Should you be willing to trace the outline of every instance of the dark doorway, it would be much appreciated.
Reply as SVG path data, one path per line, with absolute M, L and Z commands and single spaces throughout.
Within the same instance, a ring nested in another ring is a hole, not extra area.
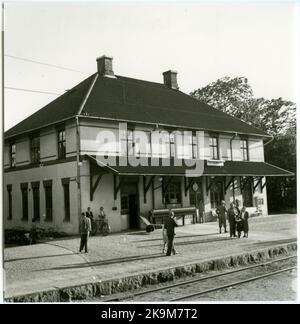
M 129 216 L 129 224 L 131 229 L 138 229 L 139 227 L 138 207 L 137 195 L 135 194 L 130 194 L 129 196 L 128 194 L 128 198 Z

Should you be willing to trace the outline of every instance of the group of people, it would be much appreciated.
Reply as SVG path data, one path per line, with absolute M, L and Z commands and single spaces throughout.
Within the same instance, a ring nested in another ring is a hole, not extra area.
M 82 212 L 80 222 L 79 231 L 81 236 L 79 252 L 80 252 L 84 249 L 86 254 L 87 252 L 88 254 L 88 240 L 89 236 L 93 229 L 93 226 L 95 226 L 95 222 L 93 214 L 90 207 L 88 207 L 86 212 Z M 101 205 L 98 220 L 100 224 L 100 231 L 106 222 L 106 214 L 103 207 Z
M 248 222 L 249 214 L 246 210 L 246 208 L 244 205 L 240 210 L 236 203 L 232 202 L 229 209 L 226 208 L 226 204 L 224 200 L 222 200 L 221 205 L 215 210 L 218 216 L 219 224 L 219 233 L 222 233 L 222 227 L 224 227 L 224 232 L 227 233 L 227 218 L 229 223 L 229 229 L 230 237 L 236 237 L 240 238 L 243 231 L 244 233 L 244 237 L 248 238 L 249 227 Z M 163 241 L 163 245 L 162 254 L 166 251 L 166 255 L 169 256 L 172 254 L 178 254 L 174 246 L 175 228 L 178 226 L 175 219 L 174 211 L 170 210 L 168 216 L 164 220 L 162 229 Z
M 219 229 L 220 235 L 222 232 L 222 227 L 224 227 L 224 232 L 227 233 L 227 218 L 229 223 L 229 227 L 230 237 L 241 237 L 241 233 L 244 232 L 244 237 L 248 238 L 249 227 L 248 222 L 249 214 L 246 209 L 244 205 L 240 210 L 236 203 L 232 202 L 229 209 L 226 208 L 226 204 L 223 199 L 220 206 L 215 210 L 218 216 L 219 224 Z

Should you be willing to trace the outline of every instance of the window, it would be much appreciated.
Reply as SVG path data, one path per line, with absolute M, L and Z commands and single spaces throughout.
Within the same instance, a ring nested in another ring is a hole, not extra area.
M 7 185 L 8 201 L 8 220 L 12 220 L 12 185 Z
M 170 157 L 173 157 L 174 159 L 175 155 L 175 138 L 174 134 L 170 134 Z
M 63 181 L 64 200 L 64 207 L 65 215 L 64 220 L 66 221 L 70 221 L 70 188 L 68 179 L 65 180 L 67 181 Z
M 28 221 L 28 184 L 26 183 L 22 184 L 21 185 L 22 203 L 22 220 Z
M 220 159 L 219 158 L 219 154 L 218 141 L 218 137 L 214 136 L 210 137 L 209 139 L 210 155 L 211 159 L 216 160 Z
M 129 199 L 128 195 L 122 195 L 121 198 L 121 214 L 128 214 L 129 210 Z
M 248 151 L 248 143 L 247 139 L 242 139 L 240 142 L 240 147 L 242 160 L 247 161 L 249 160 Z
M 222 182 L 214 182 L 211 186 L 210 190 L 211 204 L 211 208 L 216 208 L 221 204 L 221 200 L 223 200 L 223 193 Z
M 39 163 L 40 161 L 40 139 L 39 137 L 35 137 L 30 140 L 31 158 L 31 163 Z
M 66 156 L 66 141 L 65 130 L 59 130 L 58 133 L 58 158 L 60 159 L 64 159 Z
M 46 216 L 45 220 L 48 221 L 52 221 L 53 217 L 53 209 L 52 190 L 52 180 L 47 180 L 49 181 L 44 181 L 45 197 L 46 212 Z
M 193 159 L 197 159 L 198 156 L 197 151 L 197 138 L 196 136 L 192 136 L 192 157 Z
M 181 183 L 179 182 L 175 182 L 177 183 L 171 183 L 166 190 L 164 196 L 165 204 L 181 204 Z
M 11 144 L 10 147 L 10 167 L 16 167 L 16 144 Z
M 40 195 L 39 182 L 33 182 L 31 183 L 33 198 L 33 218 L 35 221 L 39 221 L 40 219 Z
M 128 130 L 127 133 L 127 155 L 129 156 L 133 156 L 134 154 L 134 149 L 133 136 L 133 132 L 132 130 Z

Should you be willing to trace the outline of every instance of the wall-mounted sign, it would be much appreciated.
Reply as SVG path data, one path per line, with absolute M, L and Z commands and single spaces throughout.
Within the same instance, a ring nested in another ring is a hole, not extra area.
M 207 160 L 207 166 L 224 166 L 224 161 L 222 160 Z
M 196 191 L 194 192 L 198 191 L 199 187 L 197 183 L 193 183 L 192 187 L 193 191 Z

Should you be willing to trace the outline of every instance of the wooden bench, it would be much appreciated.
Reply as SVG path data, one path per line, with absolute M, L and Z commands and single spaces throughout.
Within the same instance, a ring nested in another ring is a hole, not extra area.
M 196 221 L 196 207 L 182 207 L 180 208 L 171 208 L 172 212 L 173 211 L 176 218 L 182 218 L 182 224 L 184 227 L 185 223 L 185 216 L 188 215 L 192 214 L 193 216 L 193 223 L 197 222 Z M 150 214 L 152 219 L 152 223 L 155 224 L 163 224 L 164 220 L 165 217 L 169 215 L 170 209 L 155 209 L 150 211 Z M 156 222 L 159 221 L 161 222 Z

